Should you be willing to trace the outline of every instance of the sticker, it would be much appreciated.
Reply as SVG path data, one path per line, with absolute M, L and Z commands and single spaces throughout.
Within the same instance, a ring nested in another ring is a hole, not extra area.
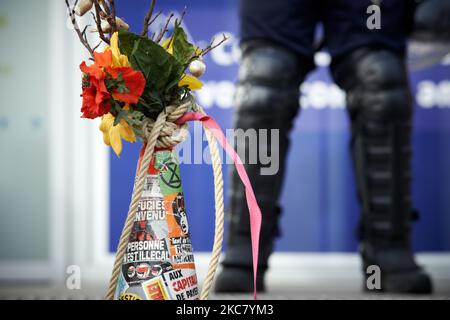
M 150 300 L 187 299 L 191 300 L 198 299 L 198 290 L 194 259 L 191 240 L 189 236 L 189 228 L 181 182 L 177 154 L 172 150 L 162 150 L 156 152 L 150 163 L 144 183 L 144 189 L 134 219 L 122 264 L 121 274 L 115 298 L 126 300 L 146 299 Z M 142 155 L 142 151 L 138 162 L 140 167 Z
M 177 193 L 182 191 L 182 187 L 179 169 L 178 161 L 176 157 L 172 151 L 163 151 L 156 154 L 155 168 L 159 171 L 160 188 L 162 195 Z
M 136 269 L 136 274 L 139 279 L 143 279 L 148 277 L 150 273 L 150 268 L 149 264 L 143 263 L 141 264 L 139 264 Z
M 143 283 L 142 284 L 143 289 L 146 295 L 147 299 L 152 300 L 168 300 L 169 296 L 165 287 L 163 280 L 164 279 L 160 276 L 150 280 Z
M 136 214 L 135 220 L 132 231 L 132 236 L 130 237 L 130 241 L 143 240 L 149 240 L 164 239 L 168 233 L 168 229 L 166 221 L 166 212 L 164 203 L 164 199 L 162 195 L 153 194 L 152 196 L 144 197 L 140 200 Z
M 122 269 L 126 279 L 129 285 L 134 285 L 139 284 L 143 281 L 148 280 L 160 275 L 165 272 L 170 271 L 174 269 L 170 262 L 156 261 L 151 262 L 139 263 L 128 263 L 122 265 Z M 126 272 L 131 269 L 136 271 L 134 272 Z
M 155 277 L 161 275 L 164 269 L 163 268 L 161 265 L 153 265 L 151 269 L 151 275 Z
M 133 265 L 129 266 L 128 269 L 127 274 L 128 278 L 132 278 L 134 277 L 136 273 L 135 268 Z
M 120 296 L 119 300 L 141 300 L 143 299 L 138 296 L 138 295 L 130 293 L 125 293 Z
M 165 209 L 167 213 L 166 216 L 168 228 L 168 237 L 181 237 L 189 235 L 189 229 L 186 212 L 183 193 L 180 192 L 175 194 L 165 195 L 164 198 Z
M 142 197 L 146 197 L 154 195 L 158 195 L 162 196 L 162 194 L 160 188 L 160 183 L 158 174 L 155 174 L 151 175 L 147 175 L 144 183 L 144 187 L 142 195 Z
M 117 298 L 129 288 L 129 286 L 124 277 L 122 272 L 120 272 L 118 278 L 114 299 L 117 300 Z
M 175 189 L 179 189 L 181 186 L 181 179 L 179 173 L 178 166 L 176 163 L 169 160 L 169 161 L 165 162 L 162 167 L 160 172 L 160 176 L 165 185 L 170 188 Z
M 168 261 L 170 258 L 165 239 L 157 240 L 135 241 L 129 242 L 127 246 L 124 261 L 125 263 L 134 262 L 160 261 Z
M 178 269 L 168 272 L 167 272 L 162 275 L 172 297 L 173 297 L 177 300 L 194 300 L 198 299 L 199 293 L 197 283 L 197 278 L 194 269 Z
M 195 269 L 195 265 L 193 252 L 192 245 L 190 238 L 186 237 L 174 237 L 170 239 L 170 249 L 171 253 L 172 261 L 174 268 L 182 268 Z

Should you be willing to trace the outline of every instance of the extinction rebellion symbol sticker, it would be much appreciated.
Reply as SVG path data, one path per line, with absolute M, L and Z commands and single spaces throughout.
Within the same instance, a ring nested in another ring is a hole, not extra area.
M 176 189 L 180 188 L 181 186 L 181 181 L 178 170 L 178 165 L 171 161 L 164 163 L 164 164 L 161 170 L 161 178 L 165 184 L 171 188 Z
M 164 151 L 156 153 L 155 168 L 159 171 L 158 178 L 159 176 L 160 188 L 162 195 L 168 195 L 177 193 L 182 192 L 182 184 L 180 175 L 178 162 L 176 159 L 176 154 L 173 153 L 173 151 Z

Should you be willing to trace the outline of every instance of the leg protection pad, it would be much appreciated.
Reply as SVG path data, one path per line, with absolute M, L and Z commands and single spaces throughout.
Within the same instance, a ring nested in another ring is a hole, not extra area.
M 272 240 L 278 233 L 278 218 L 280 211 L 277 202 L 279 197 L 284 169 L 284 160 L 289 142 L 288 135 L 298 110 L 299 92 L 299 85 L 308 70 L 302 70 L 302 61 L 293 53 L 283 48 L 267 42 L 254 41 L 243 44 L 243 54 L 239 72 L 236 96 L 236 108 L 234 123 L 235 129 L 240 129 L 244 132 L 255 129 L 258 136 L 258 129 L 279 129 L 279 141 L 270 141 L 270 133 L 265 145 L 258 143 L 257 149 L 254 145 L 249 146 L 249 139 L 235 139 L 235 144 L 243 160 L 263 214 L 260 255 L 261 267 L 266 266 L 268 257 L 272 249 Z M 251 266 L 251 252 L 248 211 L 246 205 L 243 188 L 236 172 L 233 167 L 231 174 L 229 212 L 230 232 L 228 240 L 228 248 L 224 264 Z M 261 175 L 261 170 L 263 166 L 259 163 L 249 163 L 249 153 L 251 149 L 255 152 L 270 153 L 271 149 L 279 155 L 278 172 L 272 175 Z
M 380 241 L 409 243 L 409 224 L 411 213 L 410 182 L 412 98 L 409 88 L 407 73 L 404 62 L 403 56 L 388 50 L 364 48 L 356 51 L 348 57 L 333 66 L 333 73 L 337 82 L 347 92 L 347 105 L 352 124 L 352 154 L 354 159 L 359 197 L 362 211 L 361 232 L 362 238 L 376 238 L 378 244 Z

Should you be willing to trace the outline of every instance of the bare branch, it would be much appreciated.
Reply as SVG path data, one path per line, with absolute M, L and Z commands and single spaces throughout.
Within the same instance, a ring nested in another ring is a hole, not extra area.
M 159 11 L 152 19 L 149 23 L 149 27 L 162 13 L 162 11 Z M 156 35 L 156 32 L 154 34 L 153 32 L 150 38 L 153 42 Z
M 176 25 L 180 26 L 183 20 L 186 13 L 186 6 L 183 10 L 182 14 L 181 14 L 180 18 L 175 20 L 175 25 Z M 167 49 L 171 46 L 174 39 L 174 37 L 172 36 L 169 41 L 167 45 L 167 46 L 166 50 Z
M 100 5 L 103 10 L 100 15 L 102 19 L 105 19 L 111 27 L 111 28 L 110 32 L 113 33 L 118 30 L 116 18 L 116 13 L 115 4 L 114 0 L 108 0 L 108 2 L 105 0 L 98 0 Z
M 110 8 L 106 2 L 107 1 L 101 0 L 100 1 L 100 3 L 104 11 L 105 15 L 106 16 L 111 14 L 111 12 Z
M 168 30 L 168 26 L 170 22 L 174 15 L 172 12 L 167 19 L 163 29 L 160 32 L 157 37 L 155 41 L 157 43 L 159 43 L 165 34 Z
M 166 51 L 171 46 L 174 39 L 174 36 L 173 35 L 171 36 L 166 48 L 165 47 Z
M 78 4 L 78 0 L 76 0 L 72 8 L 67 0 L 65 0 L 71 22 L 74 28 L 74 29 L 78 36 L 80 41 L 87 50 L 88 50 L 92 57 L 93 57 L 94 51 L 91 47 L 85 35 L 86 27 L 81 32 L 75 16 L 75 8 Z
M 94 52 L 102 43 L 102 41 L 101 41 L 93 48 Z
M 185 6 L 182 12 L 181 16 L 178 21 L 178 19 L 177 18 L 177 23 L 180 24 L 181 24 L 185 16 L 186 12 L 186 8 Z
M 162 11 L 159 11 L 153 18 L 149 23 L 148 26 L 150 26 L 162 13 Z
M 216 43 L 214 43 L 215 41 L 215 39 L 212 40 L 209 46 L 205 48 L 200 52 L 199 56 L 203 56 L 210 52 L 212 50 L 219 46 L 227 40 L 229 39 L 224 33 L 223 36 L 222 40 Z
M 153 0 L 151 2 L 150 8 L 146 14 L 145 18 L 144 19 L 144 23 L 143 30 L 141 34 L 143 36 L 148 36 L 148 29 L 151 23 L 150 20 L 151 20 L 154 9 L 154 7 L 156 2 L 157 1 Z
M 76 0 L 74 3 L 72 10 L 73 11 L 75 11 L 76 6 L 78 5 L 79 0 Z
M 110 43 L 109 39 L 106 38 L 103 31 L 101 24 L 101 13 L 103 13 L 103 11 L 101 7 L 100 8 L 99 0 L 93 0 L 94 4 L 95 11 L 95 15 L 92 13 L 94 20 L 96 24 L 100 39 L 107 43 L 108 44 Z
M 81 33 L 84 37 L 86 33 L 86 32 L 88 28 L 89 26 L 90 28 L 90 25 L 86 25 Z
M 110 9 L 110 13 L 107 16 L 107 20 L 108 22 L 111 26 L 111 33 L 118 31 L 116 20 L 116 16 L 115 1 L 113 0 L 109 0 Z M 105 6 L 107 7 L 106 3 Z

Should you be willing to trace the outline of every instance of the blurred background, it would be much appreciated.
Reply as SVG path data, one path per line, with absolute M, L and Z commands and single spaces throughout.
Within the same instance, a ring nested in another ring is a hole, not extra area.
M 28 297 L 47 298 L 81 297 L 101 298 L 112 267 L 113 256 L 128 208 L 140 144 L 126 144 L 120 159 L 103 144 L 97 121 L 80 120 L 80 73 L 78 66 L 87 56 L 73 31 L 63 0 L 0 0 L 0 149 L 0 298 Z M 344 93 L 331 81 L 328 69 L 330 58 L 327 52 L 318 52 L 315 58 L 317 68 L 300 88 L 301 111 L 292 134 L 292 144 L 283 195 L 282 237 L 278 241 L 269 276 L 269 291 L 283 297 L 315 297 L 328 294 L 359 295 L 360 273 L 354 231 L 359 215 L 348 146 L 349 132 Z M 410 73 L 411 85 L 415 97 L 413 175 L 413 203 L 422 218 L 415 223 L 413 241 L 419 260 L 434 277 L 438 296 L 450 297 L 450 54 L 433 64 Z M 167 1 L 157 2 L 158 9 L 180 13 L 187 7 L 183 26 L 197 45 L 206 46 L 214 37 L 226 33 L 230 39 L 206 57 L 207 73 L 203 76 L 204 88 L 196 94 L 198 101 L 225 129 L 232 127 L 234 86 L 239 62 L 237 0 L 207 0 Z M 181 171 L 198 271 L 203 278 L 213 240 L 214 228 L 213 184 L 211 170 L 207 164 L 182 165 Z M 117 15 L 129 23 L 132 31 L 139 31 L 150 0 L 116 1 Z M 72 290 L 67 285 L 67 280 L 78 267 L 81 274 L 81 288 Z

